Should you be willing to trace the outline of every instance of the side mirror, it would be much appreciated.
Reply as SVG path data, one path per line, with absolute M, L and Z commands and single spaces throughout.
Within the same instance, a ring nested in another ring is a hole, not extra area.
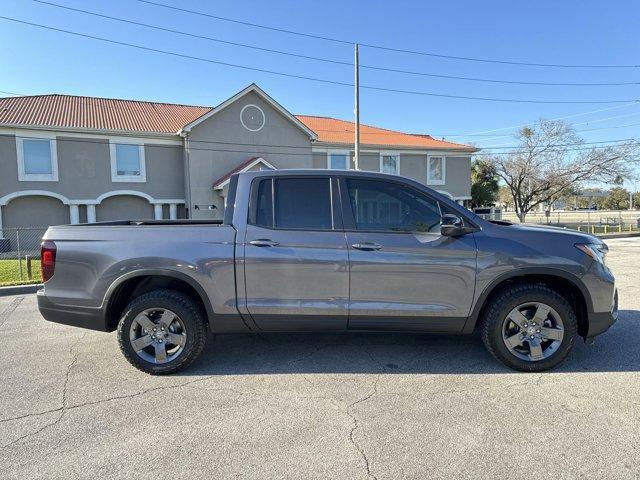
M 464 226 L 462 219 L 456 215 L 450 214 L 445 214 L 442 216 L 441 227 L 441 235 L 450 237 L 454 237 L 463 235 L 470 232 Z

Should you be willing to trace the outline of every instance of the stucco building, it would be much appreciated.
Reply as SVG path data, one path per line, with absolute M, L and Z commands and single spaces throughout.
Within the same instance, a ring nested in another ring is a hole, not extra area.
M 332 118 L 292 114 L 253 83 L 217 107 L 191 106 L 138 101 L 59 95 L 49 95 L 0 98 L 0 228 L 86 222 L 120 219 L 222 218 L 229 176 L 238 171 L 265 168 L 353 168 L 353 123 Z M 361 150 L 360 169 L 387 172 L 413 178 L 460 201 L 470 199 L 470 163 L 474 147 L 435 139 L 427 135 L 410 134 L 363 125 L 361 129 Z

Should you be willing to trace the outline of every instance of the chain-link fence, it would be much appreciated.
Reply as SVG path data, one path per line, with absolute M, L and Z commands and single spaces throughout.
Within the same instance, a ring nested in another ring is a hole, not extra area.
M 588 210 L 582 211 L 578 210 L 576 211 L 561 211 L 528 213 L 525 219 L 525 223 L 537 224 L 544 224 L 562 227 L 581 231 L 586 233 L 599 234 L 603 234 L 627 232 L 632 232 L 640 230 L 640 211 L 628 210 L 619 211 L 597 210 Z M 516 213 L 511 211 L 502 211 L 501 215 L 501 219 L 519 223 Z
M 26 228 L 6 228 L 0 229 L 0 286 L 24 283 L 37 283 L 41 282 L 40 259 L 40 244 L 47 227 L 30 227 Z

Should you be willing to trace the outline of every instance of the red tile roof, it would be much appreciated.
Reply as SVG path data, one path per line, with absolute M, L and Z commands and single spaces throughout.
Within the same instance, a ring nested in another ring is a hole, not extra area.
M 438 140 L 428 135 L 407 133 L 361 124 L 360 129 L 360 140 L 362 145 L 369 145 L 395 147 L 404 147 L 428 149 L 456 149 L 472 151 L 476 151 L 476 148 L 467 145 Z M 355 123 L 328 117 L 297 115 L 296 117 L 317 134 L 319 142 L 353 145 L 354 141 Z
M 94 130 L 123 131 L 146 133 L 175 134 L 182 128 L 213 109 L 213 107 L 197 106 L 141 101 L 52 94 L 46 95 L 0 98 L 0 125 L 61 127 Z M 426 149 L 450 149 L 476 151 L 474 147 L 435 139 L 428 135 L 410 134 L 361 124 L 361 144 L 375 146 Z M 328 117 L 297 115 L 298 119 L 317 134 L 319 142 L 334 144 L 354 145 L 354 123 Z
M 50 126 L 82 129 L 141 132 L 150 133 L 170 133 L 174 134 L 184 126 L 211 110 L 211 107 L 192 106 L 152 102 L 87 97 L 54 94 L 48 95 L 0 98 L 0 125 L 19 125 Z

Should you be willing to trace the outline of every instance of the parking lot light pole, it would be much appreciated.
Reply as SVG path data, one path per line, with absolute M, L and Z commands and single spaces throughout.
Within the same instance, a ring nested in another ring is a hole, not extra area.
M 354 59 L 355 80 L 354 84 L 355 96 L 354 115 L 355 113 L 355 127 L 354 150 L 354 166 L 355 170 L 359 170 L 360 146 L 360 122 L 359 99 L 359 58 L 358 43 L 355 44 Z

